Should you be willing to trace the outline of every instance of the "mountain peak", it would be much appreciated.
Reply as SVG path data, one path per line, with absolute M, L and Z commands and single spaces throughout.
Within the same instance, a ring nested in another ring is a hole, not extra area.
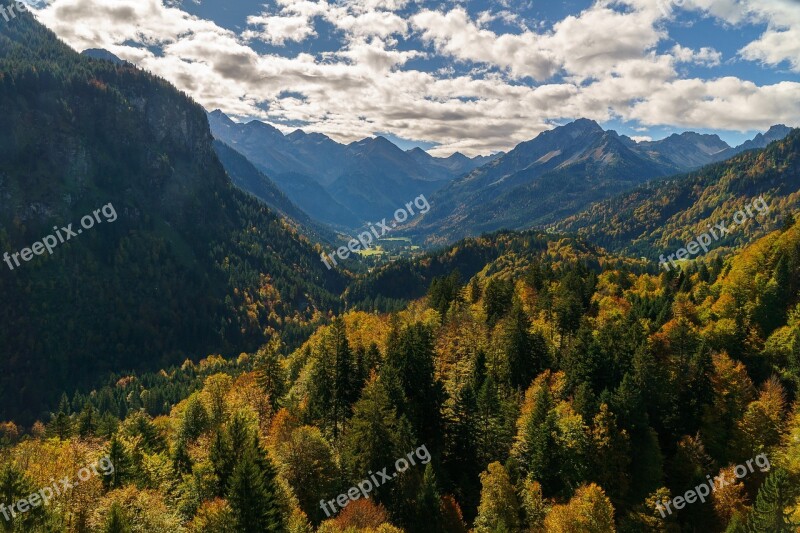
M 604 132 L 603 128 L 595 121 L 590 119 L 584 118 L 580 118 L 561 127 L 575 130 L 576 129 L 588 132 L 594 131 L 595 132 Z
M 227 125 L 232 125 L 237 124 L 219 108 L 207 114 L 214 119 Z
M 121 59 L 114 54 L 107 50 L 99 48 L 91 48 L 83 51 L 81 55 L 95 59 L 110 61 L 110 62 L 123 65 L 128 63 Z

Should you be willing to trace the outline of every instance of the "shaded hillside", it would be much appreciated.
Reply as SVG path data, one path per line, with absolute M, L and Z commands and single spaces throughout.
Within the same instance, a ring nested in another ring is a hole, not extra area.
M 768 203 L 770 211 L 732 232 L 714 245 L 715 249 L 738 246 L 779 226 L 787 216 L 800 207 L 800 130 L 794 130 L 786 139 L 773 143 L 763 150 L 744 153 L 728 161 L 712 165 L 686 175 L 650 183 L 626 194 L 601 202 L 574 216 L 552 226 L 555 231 L 575 233 L 609 249 L 652 259 L 663 253 L 671 253 L 696 236 L 707 231 L 709 225 L 732 221 L 735 213 L 762 195 Z
M 301 233 L 307 234 L 315 240 L 331 243 L 336 241 L 336 234 L 328 228 L 321 224 L 314 221 L 291 201 L 270 179 L 260 171 L 242 155 L 229 146 L 216 139 L 213 143 L 215 152 L 233 183 L 241 189 L 252 194 L 262 201 L 273 210 L 279 213 L 291 221 L 296 229 Z
M 325 269 L 310 243 L 293 232 L 278 216 L 231 184 L 214 152 L 205 111 L 167 83 L 133 67 L 83 57 L 66 47 L 27 14 L 0 26 L 0 112 L 5 126 L 0 131 L 0 250 L 17 252 L 53 233 L 53 227 L 77 226 L 82 217 L 105 205 L 113 206 L 118 219 L 100 224 L 44 255 L 0 275 L 0 291 L 8 304 L 1 308 L 0 417 L 12 412 L 22 420 L 37 415 L 42 402 L 59 389 L 77 387 L 113 370 L 151 367 L 219 351 L 233 355 L 263 343 L 271 329 L 279 327 L 287 340 L 295 341 L 317 312 L 337 307 L 343 279 L 339 273 Z
M 219 110 L 209 113 L 209 120 L 214 136 L 248 158 L 260 170 L 269 176 L 295 203 L 316 220 L 343 228 L 356 229 L 368 221 L 389 216 L 406 203 L 421 194 L 430 194 L 451 180 L 490 160 L 482 157 L 471 159 L 457 153 L 448 158 L 435 158 L 420 150 L 404 151 L 382 136 L 364 139 L 345 145 L 336 142 L 324 135 L 297 130 L 287 135 L 270 125 L 257 121 L 241 124 L 233 121 Z

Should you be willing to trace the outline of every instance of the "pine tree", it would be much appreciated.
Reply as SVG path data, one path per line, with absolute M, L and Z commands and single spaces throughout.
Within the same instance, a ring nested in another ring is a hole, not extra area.
M 794 524 L 791 520 L 791 509 L 794 504 L 794 499 L 798 490 L 792 483 L 787 472 L 777 467 L 768 476 L 758 492 L 755 505 L 748 520 L 746 528 L 746 533 L 796 533 L 799 524 Z
M 54 416 L 48 428 L 48 433 L 63 440 L 68 439 L 72 434 L 72 422 L 71 417 L 72 411 L 70 403 L 66 394 L 64 393 L 61 398 L 58 411 Z
M 411 432 L 407 421 L 404 416 L 398 414 L 391 401 L 387 389 L 380 378 L 373 376 L 365 387 L 362 396 L 354 406 L 353 415 L 343 441 L 342 466 L 349 481 L 355 483 L 363 479 L 367 472 L 377 472 L 393 464 L 396 459 L 406 453 L 412 444 Z M 388 492 L 391 487 L 380 487 L 374 492 L 378 501 L 384 503 L 388 502 Z
M 178 438 L 175 445 L 172 455 L 172 463 L 173 469 L 179 478 L 184 474 L 188 474 L 192 472 L 192 461 L 187 449 L 186 441 L 182 438 Z
M 212 466 L 213 471 L 217 480 L 216 489 L 216 495 L 220 497 L 224 497 L 233 468 L 232 456 L 233 452 L 227 434 L 221 430 L 216 431 L 210 447 L 209 456 Z
M 92 404 L 87 401 L 84 406 L 78 418 L 78 434 L 80 438 L 85 439 L 95 435 L 98 428 L 99 420 L 99 416 Z
M 358 380 L 358 374 L 346 334 L 345 322 L 340 318 L 336 318 L 321 343 L 320 353 L 313 368 L 308 397 L 308 417 L 320 426 L 328 429 L 335 440 L 341 432 L 346 419 L 350 416 L 352 405 L 356 400 L 360 391 Z
M 279 337 L 275 335 L 266 346 L 259 350 L 256 356 L 256 362 L 255 366 L 257 383 L 269 397 L 270 404 L 273 410 L 277 409 L 280 401 L 286 391 L 286 374 L 281 362 L 281 354 L 283 347 Z
M 417 437 L 433 449 L 440 449 L 442 433 L 442 422 L 440 411 L 444 398 L 444 391 L 441 382 L 436 379 L 434 363 L 435 356 L 432 335 L 429 329 L 422 324 L 418 323 L 404 329 L 395 343 L 389 345 L 385 364 L 381 374 L 391 389 L 393 385 L 400 385 L 403 398 L 393 398 L 398 411 L 406 415 Z
M 274 470 L 270 467 L 264 468 L 268 461 L 265 457 L 257 457 L 258 451 L 253 446 L 244 453 L 233 471 L 228 492 L 228 501 L 231 507 L 235 521 L 235 530 L 240 533 L 270 532 L 279 533 L 286 531 L 285 521 L 282 510 L 278 502 Z
M 107 491 L 122 487 L 131 476 L 131 461 L 124 447 L 117 437 L 113 436 L 109 444 L 107 455 L 114 468 L 113 472 L 107 475 L 103 476 L 103 484 Z
M 548 355 L 545 339 L 539 334 L 531 334 L 530 329 L 530 320 L 525 312 L 519 299 L 515 299 L 513 307 L 504 324 L 501 335 L 503 348 L 508 363 L 511 385 L 516 388 L 526 389 L 538 374 L 547 367 Z

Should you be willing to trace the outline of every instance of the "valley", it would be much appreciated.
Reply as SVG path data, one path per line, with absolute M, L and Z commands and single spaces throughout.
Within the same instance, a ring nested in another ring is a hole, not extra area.
M 597 2 L 580 10 L 548 6 L 440 6 L 305 2 L 270 5 L 55 0 L 0 24 L 0 244 L 5 265 L 0 280 L 0 523 L 8 533 L 627 533 L 654 532 L 789 533 L 800 529 L 800 128 L 787 93 L 798 94 L 791 63 L 769 64 L 757 41 L 741 45 L 735 61 L 710 47 L 688 48 L 672 42 L 692 36 L 768 32 L 772 55 L 782 53 L 786 30 L 754 3 L 741 19 L 720 21 L 727 10 L 677 4 L 659 16 L 659 6 Z M 736 77 L 754 56 L 776 84 L 736 87 Z M 594 27 L 613 28 L 601 39 L 579 40 Z M 781 25 L 795 20 L 791 6 L 782 4 Z M 723 90 L 729 91 L 737 113 L 725 112 Z M 742 118 L 741 106 L 753 100 L 752 116 Z M 66 43 L 88 42 L 82 54 Z

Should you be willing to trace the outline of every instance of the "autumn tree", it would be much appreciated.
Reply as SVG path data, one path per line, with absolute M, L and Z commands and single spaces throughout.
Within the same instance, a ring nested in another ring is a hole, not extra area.
M 577 489 L 574 495 L 567 504 L 554 506 L 545 519 L 545 528 L 548 533 L 614 533 L 616 529 L 614 519 L 614 508 L 602 489 L 594 483 Z
M 478 509 L 478 515 L 475 521 L 475 533 L 512 533 L 517 531 L 520 525 L 519 513 L 520 509 L 517 497 L 506 469 L 498 461 L 489 465 L 487 470 L 481 474 L 481 497 Z

